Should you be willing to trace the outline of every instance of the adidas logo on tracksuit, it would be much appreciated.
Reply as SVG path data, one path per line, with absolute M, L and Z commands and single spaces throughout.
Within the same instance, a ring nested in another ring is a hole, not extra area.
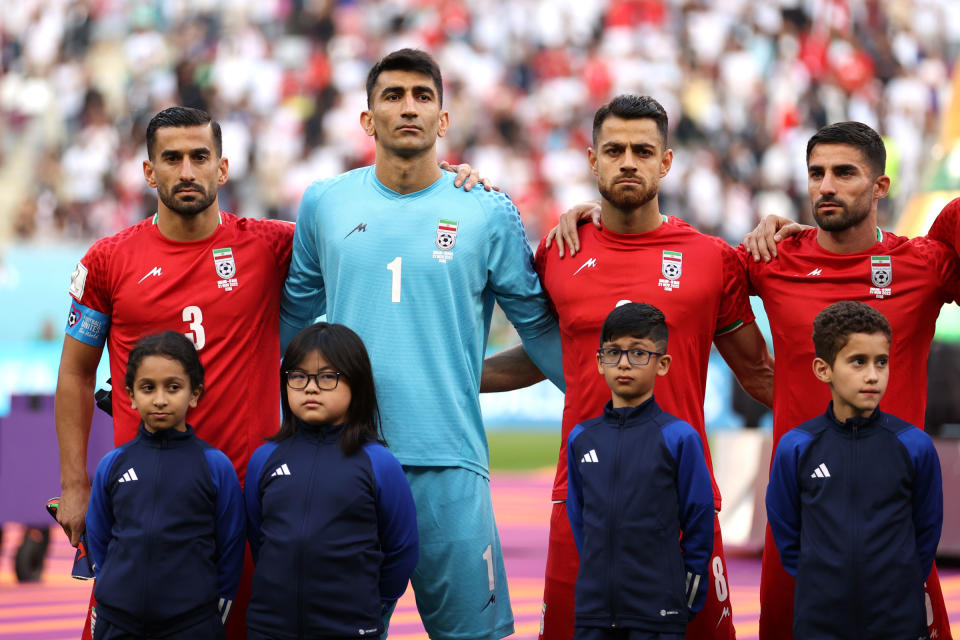
M 598 458 L 596 453 L 594 449 L 589 450 L 581 459 L 581 463 L 594 463 L 598 462 Z
M 286 463 L 284 463 L 277 468 L 273 473 L 271 473 L 270 477 L 285 476 L 290 476 L 292 475 Z
M 813 478 L 825 478 L 832 477 L 825 463 L 821 463 L 813 472 L 810 477 Z
M 139 479 L 135 472 L 133 467 L 129 468 L 118 480 L 119 483 L 130 482 L 136 481 Z

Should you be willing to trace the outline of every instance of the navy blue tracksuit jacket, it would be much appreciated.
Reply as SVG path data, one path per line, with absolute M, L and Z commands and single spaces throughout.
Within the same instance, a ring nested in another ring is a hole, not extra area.
M 834 417 L 832 403 L 826 413 L 789 431 L 781 439 L 775 453 L 766 499 L 768 519 L 784 568 L 796 578 L 794 632 L 796 639 L 911 640 L 927 638 L 924 582 L 931 571 L 941 531 L 943 517 L 941 475 L 938 456 L 929 435 L 909 423 L 877 410 L 868 418 L 854 418 L 841 423 Z
M 708 567 L 714 540 L 714 513 L 712 485 L 699 435 L 688 423 L 663 412 L 652 397 L 639 407 L 615 409 L 607 402 L 603 415 L 575 426 L 568 439 L 568 494 L 566 507 L 580 558 L 575 594 L 576 627 L 632 628 L 665 633 L 684 633 L 686 624 L 704 604 L 707 591 Z
M 295 434 L 284 441 L 267 443 L 254 451 L 247 471 L 244 491 L 248 522 L 248 535 L 255 566 L 247 622 L 248 628 L 266 636 L 279 639 L 368 637 L 382 633 L 382 613 L 402 595 L 418 559 L 418 535 L 415 506 L 409 486 L 399 462 L 380 444 L 368 443 L 350 457 L 344 454 L 337 442 L 340 425 L 312 427 L 301 422 Z
M 244 516 L 242 495 L 234 467 L 225 454 L 195 436 L 189 424 L 185 433 L 170 429 L 151 434 L 141 423 L 137 438 L 108 453 L 98 465 L 92 487 L 86 520 L 88 551 L 96 564 L 95 592 L 98 616 L 112 625 L 139 636 L 165 636 L 204 622 L 215 615 L 225 622 L 238 586 L 244 555 Z

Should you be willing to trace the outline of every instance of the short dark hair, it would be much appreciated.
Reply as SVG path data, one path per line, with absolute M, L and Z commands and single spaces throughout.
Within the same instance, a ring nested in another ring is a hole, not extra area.
M 168 127 L 189 127 L 210 124 L 212 130 L 216 154 L 218 158 L 222 156 L 222 134 L 220 125 L 207 112 L 190 107 L 174 106 L 163 110 L 154 115 L 149 122 L 146 131 L 146 141 L 148 156 L 151 161 L 155 158 L 154 147 L 156 140 L 156 133 L 158 129 Z
M 593 122 L 592 139 L 595 147 L 603 123 L 610 115 L 624 119 L 638 119 L 647 118 L 655 120 L 664 148 L 667 142 L 668 116 L 662 105 L 656 100 L 649 96 L 640 96 L 629 94 L 621 94 L 602 106 L 596 111 Z
M 601 336 L 601 344 L 623 336 L 630 336 L 640 339 L 648 339 L 655 344 L 658 350 L 665 353 L 668 343 L 668 329 L 663 312 L 653 305 L 642 303 L 631 302 L 620 305 L 610 312 L 602 325 Z
M 139 340 L 130 352 L 128 359 L 124 382 L 127 388 L 133 388 L 139 366 L 146 357 L 155 355 L 165 357 L 181 363 L 188 377 L 192 390 L 203 388 L 204 380 L 204 370 L 193 342 L 180 333 L 170 330 L 145 337 Z
M 295 336 L 286 349 L 280 371 L 280 381 L 282 420 L 280 429 L 270 440 L 281 441 L 294 435 L 297 430 L 298 421 L 291 408 L 287 393 L 286 372 L 300 363 L 314 350 L 319 351 L 327 362 L 338 371 L 350 386 L 351 398 L 345 419 L 346 423 L 340 433 L 338 441 L 343 452 L 348 455 L 355 453 L 369 440 L 386 444 L 382 434 L 381 423 L 371 363 L 363 341 L 354 331 L 343 325 L 319 322 L 304 329 Z
M 882 139 L 876 131 L 864 123 L 853 121 L 846 121 L 825 126 L 812 136 L 808 142 L 806 152 L 806 159 L 808 166 L 813 148 L 818 144 L 845 144 L 858 149 L 863 155 L 870 167 L 874 172 L 874 177 L 879 176 L 885 173 L 886 150 Z
M 881 312 L 862 302 L 840 301 L 826 307 L 816 315 L 813 325 L 813 339 L 816 356 L 833 366 L 837 355 L 848 343 L 851 335 L 855 333 L 872 334 L 881 333 L 890 341 L 892 333 L 890 325 L 887 319 Z
M 443 86 L 440 68 L 431 55 L 419 49 L 404 48 L 390 53 L 375 64 L 369 71 L 366 82 L 367 104 L 368 108 L 371 106 L 375 84 L 383 71 L 410 71 L 420 73 L 431 77 L 437 92 L 438 102 L 442 107 L 443 101 Z

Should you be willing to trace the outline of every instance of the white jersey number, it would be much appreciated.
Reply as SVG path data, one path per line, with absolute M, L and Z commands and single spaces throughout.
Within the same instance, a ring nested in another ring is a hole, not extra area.
M 492 546 L 488 545 L 481 556 L 485 561 L 487 565 L 488 574 L 489 588 L 492 592 L 495 588 L 495 578 L 492 551 Z
M 719 556 L 715 556 L 712 561 L 712 567 L 715 583 L 716 593 L 718 602 L 723 602 L 728 597 L 728 590 L 724 572 L 724 567 L 721 559 Z
M 183 322 L 188 322 L 190 331 L 185 332 L 185 336 L 192 340 L 197 350 L 203 349 L 205 342 L 205 332 L 202 325 L 203 317 L 202 313 L 199 307 L 191 305 L 183 309 L 182 316 Z
M 402 258 L 398 256 L 385 267 L 392 272 L 392 292 L 391 299 L 393 303 L 399 303 L 401 300 L 401 282 Z

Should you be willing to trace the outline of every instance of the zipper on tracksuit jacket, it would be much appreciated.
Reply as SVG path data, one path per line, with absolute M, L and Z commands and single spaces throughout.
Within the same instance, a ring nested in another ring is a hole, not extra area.
M 141 611 L 148 611 L 147 602 L 150 580 L 149 574 L 153 561 L 153 552 L 157 545 L 154 532 L 158 529 L 154 525 L 159 502 L 158 495 L 161 482 L 160 463 L 160 457 L 157 452 L 153 452 L 153 481 L 150 489 L 151 495 L 151 513 L 145 531 L 147 542 L 145 546 L 147 553 L 145 569 L 143 573 L 142 590 L 141 594 L 143 603 Z M 160 442 L 161 448 L 166 448 L 167 441 L 161 437 Z
M 614 464 L 611 476 L 613 480 L 613 498 L 611 503 L 610 516 L 608 527 L 609 534 L 608 563 L 608 588 L 611 617 L 611 628 L 617 628 L 618 596 L 619 592 L 616 588 L 617 580 L 616 572 L 617 564 L 613 559 L 616 546 L 616 524 L 619 500 L 619 482 L 615 482 L 619 472 L 621 449 L 621 443 L 625 421 L 623 413 L 619 411 L 619 421 L 614 458 Z
M 859 462 L 859 428 L 855 421 L 851 426 L 853 443 L 852 450 L 853 463 L 851 467 L 854 471 L 851 483 L 852 498 L 851 505 L 857 505 L 858 496 Z M 853 568 L 853 583 L 856 592 L 860 592 L 859 583 L 861 577 L 859 569 L 859 555 L 857 551 L 859 547 L 859 527 L 860 523 L 856 507 L 853 507 L 854 519 L 852 530 L 854 536 L 850 546 Z M 862 606 L 858 599 L 855 610 L 855 629 L 862 629 Z
M 304 538 L 304 533 L 309 514 L 314 484 L 314 472 L 318 465 L 317 460 L 319 455 L 320 447 L 315 442 L 314 447 L 313 464 L 310 465 L 310 471 L 306 497 L 299 535 L 301 542 L 298 553 L 299 559 L 298 565 L 297 596 L 298 634 L 298 638 L 305 638 L 305 621 L 303 608 L 304 572 L 304 546 L 302 542 Z

